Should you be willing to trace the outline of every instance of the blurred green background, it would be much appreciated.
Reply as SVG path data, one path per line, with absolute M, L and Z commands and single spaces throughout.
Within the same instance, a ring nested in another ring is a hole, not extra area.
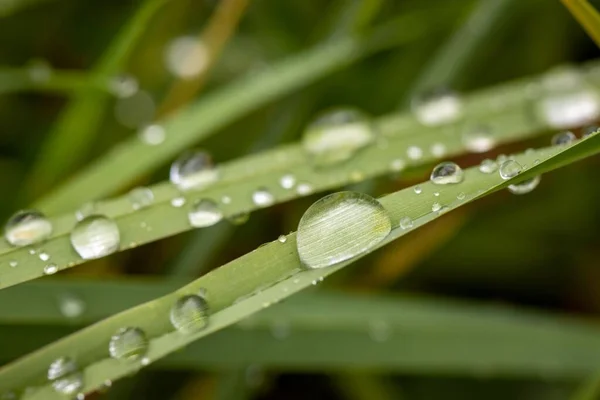
M 230 7 L 241 15 L 228 21 L 228 28 L 215 33 L 224 47 L 188 102 L 216 90 L 247 72 L 268 70 L 273 63 L 315 45 L 345 35 L 356 35 L 404 15 L 414 14 L 426 31 L 407 43 L 379 51 L 233 123 L 202 144 L 217 163 L 234 159 L 265 147 L 298 140 L 306 124 L 323 109 L 341 105 L 354 106 L 376 116 L 406 109 L 412 94 L 427 86 L 446 86 L 464 92 L 543 72 L 559 64 L 584 62 L 597 57 L 598 49 L 558 0 L 252 0 L 248 1 L 170 0 L 153 16 L 120 73 L 134 76 L 160 112 L 175 79 L 165 66 L 165 52 L 173 38 L 203 34 L 220 7 Z M 319 288 L 334 287 L 345 291 L 398 292 L 538 309 L 594 319 L 600 308 L 600 274 L 598 237 L 600 233 L 598 159 L 591 159 L 543 177 L 540 187 L 526 197 L 499 193 L 451 214 L 348 268 Z M 114 114 L 120 100 L 113 97 L 105 104 L 97 103 L 101 111 L 90 148 L 70 148 L 74 161 L 66 170 L 38 181 L 35 168 L 46 151 L 49 134 L 75 91 L 71 90 L 43 90 L 34 86 L 10 90 L 12 76 L 1 71 L 29 73 L 43 61 L 56 70 L 77 70 L 84 73 L 77 79 L 90 80 L 93 66 L 141 4 L 141 0 L 90 2 L 71 0 L 0 0 L 0 188 L 0 214 L 6 217 L 47 192 L 124 139 L 136 134 L 136 128 L 124 126 Z M 91 398 L 124 399 L 544 399 L 568 399 L 580 384 L 579 380 L 524 376 L 497 376 L 480 371 L 439 374 L 422 370 L 378 373 L 370 371 L 280 371 L 249 362 L 249 366 L 231 371 L 196 371 L 151 369 L 118 383 L 104 394 L 94 394 Z M 246 224 L 238 227 L 214 227 L 199 233 L 191 232 L 82 266 L 54 279 L 141 279 L 141 274 L 168 279 L 182 259 L 189 261 L 180 282 L 215 268 L 296 227 L 301 214 L 319 194 L 254 213 Z M 9 361 L 70 330 L 40 323 L 34 327 L 1 326 L 0 358 Z M 358 186 L 378 196 L 427 178 L 430 167 L 403 177 L 383 178 Z M 460 165 L 474 165 L 483 158 L 548 144 L 548 137 L 495 149 L 488 154 L 458 158 Z M 157 182 L 168 178 L 168 164 L 137 183 Z M 474 21 L 474 15 L 486 7 L 495 9 Z M 455 33 L 463 35 L 452 44 Z

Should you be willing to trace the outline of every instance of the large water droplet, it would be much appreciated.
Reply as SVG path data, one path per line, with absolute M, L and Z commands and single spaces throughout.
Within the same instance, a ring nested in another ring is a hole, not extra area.
M 391 221 L 388 213 L 377 200 L 365 194 L 347 191 L 332 194 L 322 198 L 309 207 L 300 220 L 297 236 L 297 243 L 299 256 L 304 265 L 310 268 L 324 268 L 352 258 L 367 251 L 382 241 L 389 233 L 391 229 Z
M 543 120 L 552 128 L 560 129 L 578 127 L 594 121 L 600 116 L 600 99 L 597 94 L 590 90 L 582 89 L 549 96 L 541 100 L 539 107 L 539 112 Z
M 459 183 L 463 181 L 464 177 L 464 173 L 462 169 L 456 164 L 452 162 L 443 162 L 435 166 L 430 176 L 431 182 L 438 185 L 453 184 Z
M 188 214 L 188 219 L 191 225 L 198 228 L 207 227 L 214 225 L 220 221 L 223 217 L 222 211 L 218 207 L 217 203 L 209 199 L 203 199 L 196 202 L 192 207 Z
M 275 201 L 274 196 L 265 188 L 260 188 L 252 193 L 252 199 L 255 205 L 262 207 L 266 207 L 272 205 Z
M 104 216 L 98 215 L 94 215 L 85 218 L 77 223 L 71 232 L 70 239 L 72 246 L 82 259 L 96 259 L 111 254 L 119 249 L 120 239 L 120 233 L 117 224 L 112 220 Z
M 140 358 L 146 354 L 149 344 L 146 335 L 141 329 L 134 327 L 126 327 L 118 330 L 111 338 L 109 344 L 109 355 L 115 359 L 132 361 Z
M 357 110 L 345 109 L 333 111 L 325 114 L 309 125 L 304 134 L 302 142 L 304 149 L 312 158 L 315 163 L 321 165 L 326 165 L 333 164 L 347 160 L 353 156 L 356 152 L 372 143 L 376 136 L 374 129 L 368 117 Z
M 208 324 L 208 304 L 205 299 L 197 295 L 187 295 L 178 299 L 172 307 L 170 313 L 170 320 L 173 326 L 179 331 L 183 333 L 192 333 L 204 329 Z
M 173 39 L 169 44 L 165 52 L 165 64 L 170 73 L 178 77 L 185 79 L 193 79 L 205 70 L 209 63 L 210 58 L 210 54 L 207 47 L 198 38 L 191 36 L 184 36 Z
M 576 140 L 576 137 L 574 133 L 570 131 L 566 131 L 555 134 L 552 138 L 551 141 L 552 146 L 553 145 L 564 145 L 569 144 Z
M 213 183 L 218 180 L 218 170 L 214 167 L 210 156 L 206 152 L 200 151 L 191 151 L 185 153 L 172 163 L 170 170 L 170 181 L 180 189 L 185 190 L 203 188 Z
M 78 391 L 83 385 L 83 374 L 79 369 L 76 362 L 72 359 L 68 357 L 61 357 L 52 362 L 49 367 L 47 373 L 47 378 L 51 383 L 54 390 L 61 394 L 70 395 Z
M 434 126 L 449 123 L 457 120 L 462 115 L 462 102 L 458 94 L 447 89 L 438 89 L 429 91 L 415 97 L 411 102 L 411 107 L 416 117 L 423 125 Z
M 494 147 L 495 143 L 495 139 L 490 128 L 482 125 L 479 125 L 469 128 L 464 132 L 462 136 L 462 140 L 463 144 L 467 150 L 474 152 L 479 153 L 485 152 L 490 150 Z
M 512 178 L 518 175 L 522 171 L 522 167 L 519 163 L 514 160 L 508 160 L 503 162 L 499 170 L 500 176 L 505 180 Z
M 479 167 L 479 171 L 483 173 L 489 174 L 494 172 L 498 169 L 497 163 L 493 160 L 489 159 L 485 159 L 480 163 Z
M 138 187 L 131 190 L 128 195 L 129 200 L 131 203 L 134 210 L 136 210 L 150 206 L 154 200 L 154 194 L 150 188 L 144 187 Z
M 538 175 L 534 177 L 518 183 L 509 185 L 508 188 L 509 191 L 514 194 L 525 194 L 530 192 L 534 190 L 539 184 L 541 180 L 541 176 Z
M 38 243 L 49 237 L 52 232 L 52 223 L 41 213 L 34 210 L 22 210 L 10 217 L 5 226 L 5 238 L 12 246 L 24 246 Z

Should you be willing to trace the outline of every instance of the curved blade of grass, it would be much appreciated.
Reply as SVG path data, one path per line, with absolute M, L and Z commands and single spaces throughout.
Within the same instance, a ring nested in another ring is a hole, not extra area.
M 30 68 L 26 67 L 17 68 L 7 67 L 0 67 L 0 95 L 27 90 L 50 93 L 69 94 L 83 90 L 95 90 L 107 92 L 108 88 L 108 77 L 94 76 L 86 72 L 63 70 L 51 70 L 48 78 L 39 80 L 34 77 Z
M 60 187 L 38 202 L 37 207 L 51 213 L 67 210 L 89 200 L 101 198 L 125 187 L 138 177 L 166 162 L 191 145 L 207 137 L 234 120 L 264 105 L 376 51 L 408 42 L 438 27 L 441 23 L 430 13 L 417 12 L 400 17 L 374 30 L 364 38 L 345 38 L 322 44 L 287 59 L 260 73 L 248 75 L 213 93 L 167 118 L 163 123 L 168 138 L 159 146 L 148 146 L 135 137 L 120 144 L 104 157 L 77 175 L 65 185 Z M 432 23 L 423 24 L 424 19 Z
M 364 256 L 360 256 L 324 269 L 308 270 L 301 265 L 296 249 L 296 234 L 291 232 L 284 243 L 277 240 L 229 263 L 171 294 L 121 313 L 65 338 L 11 364 L 0 371 L 0 388 L 6 390 L 22 390 L 29 387 L 24 399 L 52 399 L 60 397 L 45 380 L 46 368 L 55 358 L 72 356 L 81 366 L 84 379 L 82 391 L 87 392 L 97 389 L 107 380 L 113 380 L 135 372 L 142 367 L 141 361 L 123 362 L 109 358 L 107 346 L 111 335 L 124 326 L 136 326 L 145 332 L 149 341 L 149 348 L 143 360 L 145 366 L 200 338 L 241 320 L 249 315 L 268 307 L 313 284 Z M 417 195 L 411 187 L 378 199 L 389 214 L 393 227 L 392 232 L 369 252 L 384 245 L 440 216 L 442 212 L 432 212 L 430 203 L 437 201 L 448 211 L 507 186 L 600 152 L 600 135 L 596 134 L 568 145 L 546 148 L 514 156 L 514 160 L 527 167 L 515 178 L 503 180 L 499 174 L 483 174 L 475 167 L 464 170 L 464 182 L 458 185 L 435 185 L 430 182 L 421 183 L 422 193 Z M 180 296 L 197 292 L 204 290 L 211 310 L 209 327 L 201 331 L 185 335 L 173 330 L 169 320 L 169 310 Z M 405 215 L 414 221 L 413 229 L 401 229 L 398 222 Z M 457 200 L 458 193 L 464 193 L 464 200 Z M 440 196 L 430 196 L 436 190 Z M 428 196 L 432 201 L 425 201 Z
M 586 0 L 561 0 L 579 23 L 596 44 L 600 48 L 600 15 L 596 9 Z
M 110 97 L 107 93 L 84 90 L 79 93 L 67 106 L 50 132 L 47 141 L 43 144 L 38 161 L 34 166 L 24 187 L 24 198 L 32 199 L 46 190 L 74 166 L 85 158 L 92 144 L 100 122 Z M 109 76 L 122 72 L 129 55 L 140 38 L 150 24 L 150 20 L 156 13 L 168 0 L 144 0 L 132 18 L 115 39 L 92 70 L 92 75 Z
M 424 128 L 409 113 L 378 119 L 377 124 L 383 138 L 379 145 L 366 148 L 353 158 L 352 162 L 329 168 L 315 169 L 310 158 L 299 144 L 286 146 L 222 165 L 220 169 L 221 179 L 215 185 L 200 191 L 181 193 L 168 182 L 153 187 L 155 202 L 149 207 L 134 211 L 127 195 L 98 205 L 96 212 L 113 218 L 120 228 L 121 236 L 121 251 L 130 248 L 192 229 L 186 217 L 190 206 L 198 200 L 207 198 L 219 203 L 224 195 L 233 199 L 230 203 L 220 205 L 224 216 L 229 217 L 259 208 L 252 201 L 252 193 L 259 187 L 269 188 L 276 202 L 284 202 L 306 194 L 282 188 L 279 184 L 280 177 L 293 171 L 298 183 L 310 183 L 313 192 L 319 192 L 396 171 L 393 165 L 397 160 L 404 161 L 409 167 L 418 166 L 465 152 L 461 129 L 448 127 Z M 530 115 L 538 96 L 525 81 L 479 92 L 465 99 L 465 120 L 480 123 L 497 132 L 496 139 L 498 144 L 526 138 L 548 129 L 545 122 Z M 72 267 L 83 262 L 71 247 L 68 236 L 76 222 L 74 212 L 53 218 L 54 235 L 42 245 L 11 249 L 6 242 L 0 242 L 0 288 L 9 286 L 41 276 L 47 263 L 31 253 L 42 249 L 51 256 L 51 262 L 57 265 L 59 270 Z M 415 146 L 423 150 L 422 158 L 415 160 L 403 158 L 409 148 Z M 176 197 L 187 199 L 184 207 L 172 207 L 171 200 Z M 499 102 L 505 105 L 500 112 L 496 108 Z M 10 267 L 11 262 L 17 262 L 20 267 Z M 444 149 L 444 154 L 439 153 L 440 144 Z M 415 131 L 419 132 L 418 136 L 410 136 Z

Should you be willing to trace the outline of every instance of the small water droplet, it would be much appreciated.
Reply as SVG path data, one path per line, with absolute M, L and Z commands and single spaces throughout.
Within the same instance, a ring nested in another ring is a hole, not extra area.
M 308 195 L 312 193 L 313 191 L 313 186 L 308 183 L 299 183 L 296 188 L 297 194 L 302 195 Z
M 463 192 L 461 192 L 457 194 L 457 199 L 460 200 L 464 200 L 466 196 L 467 195 Z
M 77 223 L 70 234 L 70 238 L 71 244 L 80 257 L 87 260 L 99 258 L 113 253 L 119 249 L 120 241 L 120 233 L 117 224 L 112 220 L 107 217 L 99 215 L 94 215 L 85 218 Z
M 214 167 L 211 158 L 208 153 L 201 151 L 188 151 L 183 154 L 176 160 L 172 164 L 170 170 L 170 181 L 181 190 L 186 190 L 203 188 L 217 181 L 219 177 L 218 169 Z
M 192 207 L 188 214 L 188 218 L 190 225 L 197 228 L 207 227 L 217 224 L 223 217 L 222 212 L 214 201 L 210 199 L 203 199 L 196 202 Z
M 494 160 L 489 159 L 485 159 L 480 163 L 479 167 L 479 171 L 483 173 L 489 174 L 494 172 L 498 169 L 497 164 Z
M 151 146 L 156 146 L 161 144 L 165 141 L 166 133 L 165 129 L 161 125 L 157 124 L 150 124 L 138 131 L 138 138 L 144 143 Z
M 47 261 L 51 258 L 49 254 L 45 252 L 42 251 L 38 256 L 41 261 Z
M 167 46 L 164 57 L 165 66 L 171 74 L 180 78 L 189 80 L 194 78 L 201 74 L 207 67 L 210 61 L 210 54 L 209 50 L 203 42 L 196 37 L 190 36 L 184 36 L 173 39 Z
M 154 194 L 150 188 L 144 187 L 138 187 L 131 190 L 128 194 L 128 198 L 134 210 L 136 210 L 150 206 L 154 200 Z
M 570 131 L 565 131 L 556 134 L 552 137 L 551 144 L 555 146 L 560 145 L 566 145 L 571 143 L 576 140 L 576 137 L 574 133 Z
M 249 220 L 250 214 L 251 213 L 246 212 L 242 212 L 230 216 L 228 219 L 232 224 L 236 225 L 240 225 L 245 223 Z
M 391 161 L 390 166 L 391 171 L 396 172 L 402 171 L 406 166 L 406 164 L 404 160 L 398 158 Z
M 11 260 L 10 262 L 9 260 L 9 265 L 10 267 L 14 268 L 18 266 L 18 262 L 15 260 Z
M 582 130 L 582 137 L 587 137 L 592 135 L 596 133 L 600 128 L 598 125 L 591 125 L 584 127 Z
M 232 199 L 230 199 L 232 198 L 226 195 L 224 195 L 223 197 L 222 195 L 221 202 L 224 204 L 231 204 Z
M 172 206 L 178 208 L 182 207 L 186 203 L 186 199 L 183 197 L 176 197 L 170 200 L 172 201 L 170 202 Z
M 391 221 L 388 213 L 377 200 L 365 194 L 347 191 L 332 194 L 322 198 L 309 207 L 300 220 L 297 236 L 298 253 L 303 264 L 309 268 L 324 268 L 352 258 L 374 247 L 388 235 L 391 229 Z
M 146 366 L 150 364 L 150 358 L 146 357 L 144 357 L 140 362 L 140 363 L 142 366 Z
M 296 178 L 293 176 L 295 175 L 287 174 L 280 178 L 280 186 L 285 189 L 292 189 L 296 183 Z
M 462 142 L 466 149 L 472 152 L 480 153 L 485 152 L 491 150 L 494 146 L 496 142 L 491 130 L 488 126 L 478 125 L 465 130 L 462 136 Z
M 40 212 L 33 210 L 24 210 L 19 211 L 9 218 L 5 226 L 5 238 L 9 244 L 20 247 L 41 242 L 50 236 L 53 228 L 51 222 Z
M 302 143 L 304 149 L 317 165 L 328 165 L 338 163 L 349 159 L 361 149 L 371 144 L 377 138 L 372 124 L 367 116 L 360 111 L 349 109 L 341 109 L 325 113 L 308 126 L 303 136 Z
M 170 313 L 170 320 L 175 329 L 183 333 L 192 333 L 204 329 L 208 324 L 208 304 L 203 297 L 196 295 L 187 295 L 178 299 L 172 307 Z
M 451 162 L 443 162 L 435 166 L 430 176 L 431 182 L 437 185 L 456 184 L 462 182 L 464 178 L 464 173 L 462 169 L 455 163 Z
M 139 84 L 136 78 L 131 75 L 125 74 L 114 76 L 114 77 L 110 79 L 108 84 L 109 90 L 113 95 L 119 98 L 125 98 L 133 96 L 139 89 Z
M 403 229 L 409 229 L 413 227 L 413 221 L 410 217 L 406 216 L 404 217 L 402 217 L 399 222 L 400 222 L 400 227 Z
M 407 149 L 407 155 L 409 159 L 414 160 L 418 160 L 422 158 L 423 154 L 423 152 L 421 148 L 416 146 L 409 146 Z
M 433 203 L 431 208 L 433 212 L 437 212 L 441 210 L 442 207 L 440 203 L 436 202 Z
M 285 235 L 281 235 L 278 237 L 278 241 L 282 243 L 285 243 L 287 241 L 287 237 Z
M 432 126 L 440 125 L 456 121 L 462 115 L 462 101 L 457 93 L 445 88 L 438 88 L 438 89 L 427 91 L 415 97 L 411 102 L 411 107 L 416 117 L 423 125 Z
M 85 309 L 86 305 L 82 299 L 71 294 L 60 296 L 59 301 L 59 308 L 62 315 L 67 318 L 71 319 L 76 318 L 82 315 Z
M 37 253 L 36 249 L 32 248 L 31 247 L 28 251 L 29 254 L 31 255 L 35 255 Z
M 534 190 L 539 184 L 541 180 L 541 176 L 538 175 L 534 177 L 518 183 L 509 185 L 508 189 L 511 193 L 520 195 L 521 194 L 525 194 L 530 192 Z
M 416 185 L 413 190 L 416 194 L 420 194 L 422 193 L 422 189 L 420 185 Z
M 263 187 L 258 189 L 252 193 L 252 199 L 254 204 L 260 207 L 266 207 L 272 205 L 275 201 L 274 196 L 265 188 Z
M 431 147 L 431 152 L 435 157 L 439 158 L 443 157 L 446 153 L 446 146 L 442 143 L 434 143 Z
M 435 192 L 432 194 L 436 197 L 439 197 L 440 193 L 439 192 Z
M 72 359 L 68 357 L 61 357 L 52 362 L 49 367 L 47 373 L 47 379 L 51 382 L 52 386 L 56 392 L 66 395 L 71 395 L 76 393 L 83 385 L 83 375 L 79 369 L 76 362 Z
M 522 167 L 519 163 L 514 160 L 507 160 L 500 166 L 499 171 L 501 177 L 505 180 L 512 178 L 518 175 L 522 171 Z
M 44 268 L 43 271 L 45 275 L 51 275 L 57 272 L 58 271 L 58 267 L 56 264 L 52 263 L 49 263 L 51 264 L 47 264 Z
M 118 330 L 111 338 L 109 344 L 109 353 L 111 357 L 120 360 L 134 361 L 140 358 L 146 354 L 149 344 L 146 335 L 141 329 L 134 327 L 126 327 Z

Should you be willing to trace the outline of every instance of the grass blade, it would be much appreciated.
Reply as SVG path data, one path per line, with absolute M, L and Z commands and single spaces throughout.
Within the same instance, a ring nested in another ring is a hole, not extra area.
M 561 0 L 579 23 L 585 30 L 590 37 L 595 42 L 598 47 L 600 47 L 600 15 L 596 9 L 586 0 Z
M 45 367 L 54 360 L 67 354 L 75 358 L 83 370 L 84 382 L 83 392 L 88 392 L 100 387 L 107 379 L 113 380 L 141 369 L 139 362 L 122 362 L 108 357 L 107 343 L 111 335 L 123 326 L 135 326 L 144 331 L 148 337 L 149 345 L 143 364 L 151 363 L 198 339 L 230 325 L 291 295 L 314 284 L 364 256 L 363 254 L 325 269 L 307 270 L 301 265 L 296 249 L 296 234 L 291 232 L 284 243 L 276 240 L 208 274 L 171 294 L 119 314 L 65 338 L 11 364 L 0 371 L 0 388 L 9 390 L 30 388 L 24 399 L 53 399 L 59 396 L 45 380 Z M 514 160 L 524 166 L 522 172 L 513 178 L 504 180 L 499 174 L 484 174 L 475 166 L 465 170 L 465 180 L 459 185 L 446 185 L 441 187 L 430 182 L 421 183 L 423 196 L 416 195 L 413 188 L 408 188 L 378 199 L 389 214 L 393 228 L 391 233 L 368 252 L 374 250 L 439 217 L 442 212 L 432 212 L 431 203 L 423 201 L 425 194 L 439 191 L 436 201 L 451 210 L 513 184 L 582 159 L 600 152 L 600 134 L 595 134 L 571 144 L 541 149 L 514 156 Z M 173 330 L 169 322 L 169 311 L 178 297 L 205 290 L 211 310 L 210 324 L 206 329 L 185 335 Z M 413 228 L 401 229 L 398 221 L 406 215 L 414 221 Z M 457 199 L 458 193 L 464 193 L 463 199 Z M 584 353 L 590 350 L 586 346 Z
M 94 90 L 105 92 L 108 90 L 108 77 L 93 76 L 86 72 L 62 70 L 49 70 L 47 78 L 36 79 L 35 72 L 30 69 L 36 67 L 24 67 L 20 68 L 0 67 L 0 95 L 23 91 L 37 91 L 47 93 L 70 94 L 84 90 Z

